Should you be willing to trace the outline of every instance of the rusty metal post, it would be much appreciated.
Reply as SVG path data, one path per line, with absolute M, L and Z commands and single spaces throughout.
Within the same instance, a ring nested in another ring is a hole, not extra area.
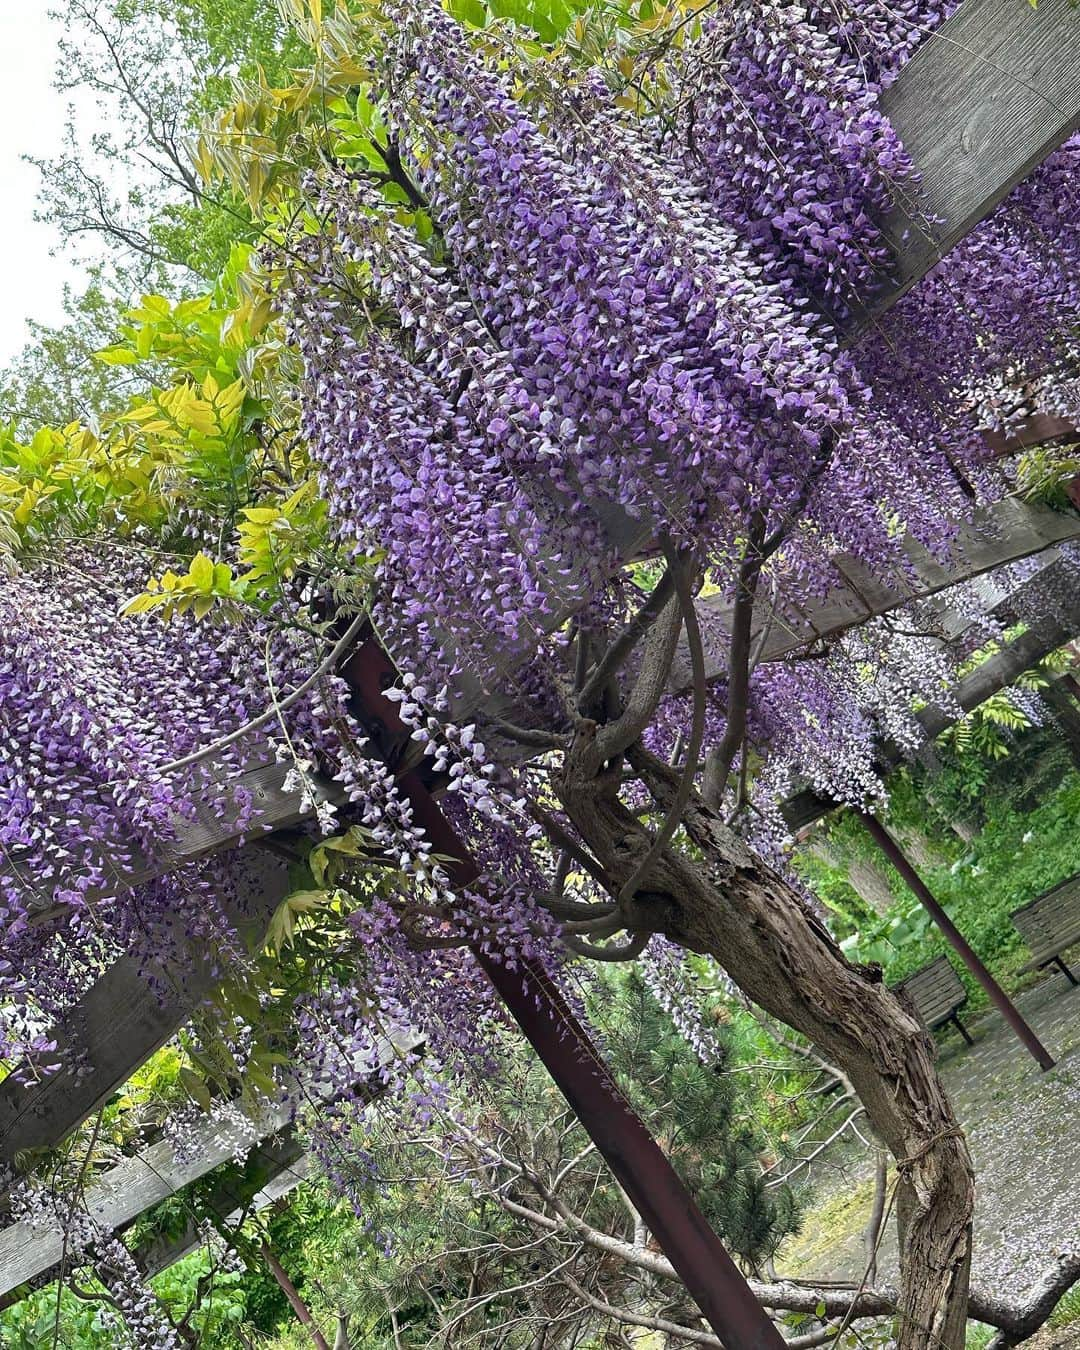
M 624 1097 L 588 1035 L 539 965 L 529 962 L 511 967 L 476 947 L 474 954 L 710 1325 L 729 1350 L 781 1350 L 785 1342 L 661 1150 Z M 341 672 L 354 695 L 356 716 L 379 741 L 408 739 L 395 705 L 383 695 L 395 677 L 392 665 L 380 647 L 370 638 L 356 650 Z M 438 805 L 418 768 L 398 773 L 398 789 L 412 806 L 415 821 L 422 826 L 435 851 L 454 860 L 447 868 L 455 885 L 465 887 L 478 876 L 478 868 Z
M 872 814 L 859 811 L 860 817 L 881 851 L 929 913 L 948 941 L 986 993 L 1018 1038 L 1044 1071 L 1053 1069 L 1055 1062 L 1034 1032 L 953 923 L 884 826 Z

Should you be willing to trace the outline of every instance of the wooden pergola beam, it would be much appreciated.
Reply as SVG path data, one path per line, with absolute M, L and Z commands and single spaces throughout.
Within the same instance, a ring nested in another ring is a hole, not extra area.
M 885 287 L 869 306 L 869 314 L 880 315 L 929 271 L 1053 151 L 1080 127 L 1080 18 L 1070 0 L 1039 0 L 1038 7 L 1010 0 L 965 0 L 964 4 L 922 44 L 879 100 L 921 177 L 916 203 L 898 203 L 882 224 L 896 256 L 895 268 Z
M 993 458 L 1004 458 L 1038 446 L 1059 444 L 1080 440 L 1080 431 L 1073 420 L 1051 414 L 1037 413 L 1026 418 L 1008 432 L 983 430 L 982 434 L 984 442 Z
M 225 1227 L 233 1228 L 246 1215 L 258 1213 L 272 1205 L 278 1205 L 309 1178 L 311 1156 L 294 1132 L 288 1130 L 272 1142 L 258 1145 L 249 1158 L 243 1182 L 224 1182 L 199 1202 L 201 1211 L 214 1214 Z M 138 1247 L 133 1254 L 145 1278 L 152 1278 L 195 1250 L 204 1239 L 193 1219 L 181 1233 L 171 1237 L 160 1236 Z
M 190 946 L 183 932 L 183 916 L 178 914 L 173 939 L 177 944 L 177 956 L 168 964 L 147 969 L 130 956 L 118 959 L 73 1007 L 62 1024 L 49 1030 L 56 1043 L 57 1070 L 26 1085 L 13 1076 L 0 1083 L 0 1173 L 15 1172 L 21 1152 L 52 1148 L 102 1104 L 157 1049 L 187 1021 L 194 1007 L 221 982 L 222 972 L 213 952 Z M 255 845 L 247 850 L 233 898 L 222 897 L 224 916 L 242 939 L 253 945 L 264 936 L 274 912 L 291 889 L 285 862 Z
M 972 711 L 987 699 L 1014 683 L 1023 673 L 1074 638 L 1080 630 L 1080 612 L 1074 622 L 1048 621 L 1034 626 L 989 658 L 959 681 L 954 691 L 957 702 L 964 713 Z M 837 808 L 840 804 L 805 787 L 781 802 L 781 810 L 788 828 L 795 835 Z M 955 722 L 955 717 L 942 709 L 931 706 L 918 713 L 917 718 L 927 741 L 933 740 Z M 905 754 L 894 743 L 879 744 L 875 764 L 879 774 L 888 774 L 904 760 Z
M 1080 539 L 1080 512 L 1052 510 L 1041 505 L 1008 498 L 978 511 L 972 524 L 960 528 L 951 557 L 943 563 L 913 541 L 905 545 L 912 571 L 887 580 L 877 577 L 853 559 L 836 559 L 836 568 L 843 581 L 826 598 L 780 615 L 765 595 L 754 610 L 753 643 L 761 642 L 760 661 L 771 662 L 788 658 L 859 624 L 1020 559 L 1034 556 L 1057 544 Z M 727 600 L 705 598 L 697 606 L 706 647 L 706 678 L 711 681 L 727 675 L 726 634 L 730 632 L 731 608 Z M 691 687 L 690 665 L 684 651 L 680 651 L 670 679 L 672 692 L 683 692 Z
M 232 1127 L 211 1117 L 199 1129 L 193 1145 L 178 1159 L 172 1145 L 165 1139 L 122 1161 L 90 1185 L 85 1196 L 85 1210 L 104 1231 L 117 1232 L 147 1210 L 248 1150 L 241 1146 L 248 1134 L 238 1125 Z M 51 1271 L 62 1261 L 64 1249 L 63 1233 L 56 1229 L 42 1229 L 21 1221 L 0 1230 L 0 1297 L 29 1281 Z M 296 1108 L 291 1095 L 286 1101 L 267 1105 L 248 1121 L 262 1142 L 291 1127 Z M 403 1055 L 415 1053 L 424 1043 L 416 1034 L 404 1034 L 381 1043 L 378 1062 L 387 1066 Z M 303 1098 L 313 1101 L 327 1101 L 336 1093 L 333 1085 L 313 1074 L 300 1076 Z M 382 1090 L 377 1072 L 370 1082 L 373 1096 Z

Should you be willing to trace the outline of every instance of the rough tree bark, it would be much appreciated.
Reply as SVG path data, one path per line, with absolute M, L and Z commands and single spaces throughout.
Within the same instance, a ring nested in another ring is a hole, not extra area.
M 711 955 L 752 1001 L 812 1040 L 850 1076 L 876 1132 L 897 1160 L 902 1180 L 898 1200 L 902 1275 L 897 1343 L 901 1350 L 963 1350 L 969 1278 L 974 1180 L 967 1144 L 936 1072 L 933 1043 L 916 1015 L 884 986 L 878 969 L 852 966 L 803 900 L 757 857 L 695 791 L 682 812 L 682 823 L 697 855 L 667 844 L 621 909 L 630 933 L 661 933 L 690 950 Z M 604 871 L 611 894 L 622 894 L 652 848 L 653 836 L 620 799 L 621 765 L 598 759 L 596 724 L 583 720 L 552 784 L 570 820 Z M 667 813 L 681 791 L 682 774 L 637 745 L 628 749 L 629 762 L 651 793 L 658 813 Z

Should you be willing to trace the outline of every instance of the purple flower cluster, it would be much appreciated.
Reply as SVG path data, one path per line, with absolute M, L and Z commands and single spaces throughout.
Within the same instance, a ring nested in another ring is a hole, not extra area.
M 172 768 L 248 722 L 301 682 L 321 654 L 271 623 L 223 627 L 120 617 L 119 611 L 154 569 L 152 558 L 103 544 L 100 554 L 83 545 L 6 580 L 0 601 L 0 914 L 6 936 L 0 971 L 0 1056 L 15 1062 L 28 1055 L 27 1072 L 46 1072 L 49 1043 L 40 1030 L 62 1015 L 108 964 L 127 952 L 154 978 L 194 940 L 226 963 L 243 955 L 225 913 L 242 865 L 228 858 L 177 868 L 172 849 L 191 822 L 228 815 L 238 831 L 258 831 L 260 819 L 248 794 L 232 785 L 239 772 L 290 752 L 275 722 L 203 759 Z M 291 745 L 336 763 L 343 758 L 334 727 L 344 714 L 337 685 L 330 680 L 290 707 L 286 721 Z M 265 647 L 272 635 L 268 677 Z

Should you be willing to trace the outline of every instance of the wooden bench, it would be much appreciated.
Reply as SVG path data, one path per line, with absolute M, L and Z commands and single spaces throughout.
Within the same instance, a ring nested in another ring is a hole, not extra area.
M 1040 969 L 1049 965 L 1057 965 L 1073 986 L 1080 983 L 1063 960 L 1065 952 L 1080 941 L 1080 873 L 1070 878 L 1016 910 L 1010 917 L 1032 952 L 1032 959 L 1022 969 L 1028 970 Z
M 894 992 L 903 992 L 911 999 L 925 1025 L 931 1031 L 948 1022 L 953 1023 L 969 1046 L 975 1043 L 957 1015 L 967 998 L 966 991 L 959 977 L 946 956 L 942 955 L 906 977 L 893 987 Z

